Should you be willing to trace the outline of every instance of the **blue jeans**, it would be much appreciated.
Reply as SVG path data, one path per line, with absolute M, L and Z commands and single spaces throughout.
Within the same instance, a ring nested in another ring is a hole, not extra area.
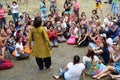
M 19 14 L 17 13 L 12 13 L 12 15 L 14 23 L 15 25 L 15 23 L 19 18 Z
M 51 45 L 54 47 L 57 47 L 58 45 L 57 39 L 53 40 L 55 41 L 51 41 Z
M 95 43 L 90 42 L 89 45 L 90 48 L 95 49 L 98 47 Z
M 11 46 L 7 46 L 7 48 L 10 52 L 11 54 L 15 49 L 15 48 Z
M 63 71 L 59 72 L 59 76 L 64 78 L 64 74 L 66 71 L 65 70 L 61 70 Z M 66 79 L 64 79 L 64 80 L 65 80 Z

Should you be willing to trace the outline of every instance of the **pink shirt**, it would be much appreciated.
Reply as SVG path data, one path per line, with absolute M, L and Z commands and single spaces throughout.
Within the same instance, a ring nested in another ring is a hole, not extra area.
M 0 9 L 0 18 L 3 18 L 4 16 L 4 9 L 2 9 L 4 8 Z
M 73 3 L 75 10 L 79 9 L 80 5 L 80 3 L 78 1 Z

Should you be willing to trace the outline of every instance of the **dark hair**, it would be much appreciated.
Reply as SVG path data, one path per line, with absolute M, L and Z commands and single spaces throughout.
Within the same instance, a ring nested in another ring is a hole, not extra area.
M 54 26 L 52 25 L 49 26 L 54 28 Z
M 35 17 L 34 22 L 34 27 L 36 28 L 41 26 L 42 21 L 41 17 Z
M 14 3 L 17 4 L 17 2 L 15 1 L 13 1 L 12 4 Z
M 61 15 L 64 16 L 65 12 L 64 10 Z
M 15 41 L 18 42 L 21 38 L 22 37 L 17 37 Z
M 86 55 L 87 57 L 91 57 L 92 61 L 93 61 L 95 53 L 94 52 L 91 48 L 88 48 L 88 51 Z
M 94 11 L 96 15 L 97 14 L 97 10 L 93 9 L 95 10 L 92 10 L 92 14 Z
M 77 55 L 75 55 L 73 59 L 73 64 L 75 64 L 79 62 L 80 61 L 80 57 Z
M 104 48 L 107 48 L 108 46 L 108 45 L 105 40 L 103 43 Z
M 49 14 L 48 17 L 53 17 L 52 14 Z
M 19 26 L 19 24 L 17 24 L 21 21 L 16 21 L 15 23 L 15 27 Z
M 9 24 L 12 22 L 13 23 L 12 19 L 11 21 L 10 19 Z
M 86 16 L 85 12 L 81 12 L 81 17 L 85 16 L 86 18 Z
M 81 30 L 84 29 L 86 34 L 87 32 L 87 28 L 81 28 Z
M 48 30 L 52 24 L 52 22 L 48 21 L 45 23 L 45 25 L 47 28 Z M 51 23 L 48 25 L 46 24 Z

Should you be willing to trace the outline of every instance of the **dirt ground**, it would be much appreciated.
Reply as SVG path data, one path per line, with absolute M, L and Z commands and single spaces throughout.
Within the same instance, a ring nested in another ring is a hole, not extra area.
M 52 74 L 57 74 L 60 67 L 64 67 L 68 62 L 72 61 L 73 57 L 73 56 L 77 54 L 78 55 L 82 58 L 86 53 L 87 49 L 86 47 L 81 48 L 77 48 L 72 45 L 68 45 L 65 43 L 61 43 L 58 48 L 53 48 L 52 53 L 52 63 L 53 69 L 51 70 L 44 70 L 40 71 L 38 68 L 37 63 L 36 65 L 35 58 L 33 56 L 29 56 L 31 57 L 27 60 L 17 61 L 13 59 L 12 60 L 14 63 L 14 67 L 12 69 L 4 70 L 0 71 L 0 80 L 54 80 L 52 76 L 54 75 Z M 39 12 L 39 0 L 29 0 L 29 2 L 28 4 L 22 3 L 21 2 L 19 8 L 21 9 L 19 10 L 20 12 L 21 13 L 25 11 L 28 12 L 33 18 L 33 16 L 35 12 Z M 96 0 L 79 0 L 80 2 L 80 12 L 85 11 L 88 17 L 90 17 L 91 11 L 95 8 L 95 4 L 94 1 Z M 110 9 L 110 5 L 108 4 L 104 4 L 105 1 L 109 1 L 107 0 L 102 0 L 103 2 L 103 17 L 105 17 L 105 15 L 109 13 L 111 14 Z M 57 5 L 59 9 L 59 13 L 63 11 L 63 5 L 64 1 L 62 0 L 57 0 Z M 6 14 L 7 21 L 11 19 L 11 16 L 7 16 Z M 47 7 L 49 11 L 49 1 L 46 0 L 48 5 Z M 91 78 L 87 76 L 86 79 L 89 80 L 94 80 L 92 79 Z M 0 0 L 4 5 L 5 3 L 5 1 L 4 0 Z M 100 79 L 103 80 L 109 80 L 109 78 L 103 78 L 105 79 Z M 100 12 L 98 12 L 99 16 L 102 16 Z M 12 1 L 13 0 L 8 0 L 8 2 Z M 101 22 L 103 19 L 104 18 L 101 18 Z

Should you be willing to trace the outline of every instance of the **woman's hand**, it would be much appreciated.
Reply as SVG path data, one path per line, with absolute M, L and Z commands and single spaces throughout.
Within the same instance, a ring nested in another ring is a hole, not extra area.
M 52 46 L 49 46 L 49 49 L 52 50 Z
M 0 55 L 0 60 L 3 60 L 4 58 L 5 57 Z

